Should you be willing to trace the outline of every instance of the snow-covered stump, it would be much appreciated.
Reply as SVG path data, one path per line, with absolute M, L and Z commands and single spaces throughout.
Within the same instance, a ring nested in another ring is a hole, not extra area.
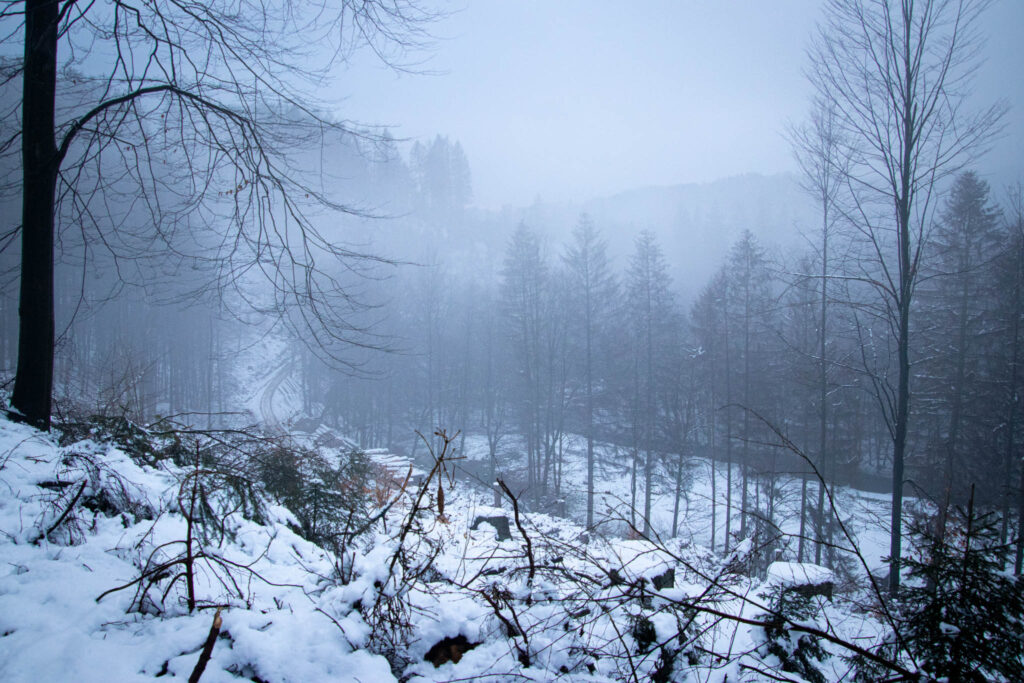
M 512 537 L 509 519 L 503 515 L 477 515 L 470 528 L 471 532 L 477 530 L 482 524 L 486 524 L 492 527 L 495 531 L 497 541 L 510 540 Z
M 777 587 L 783 592 L 789 592 L 809 599 L 819 595 L 831 601 L 833 594 L 835 581 L 834 574 L 827 568 L 808 563 L 780 562 L 773 562 L 767 569 L 766 583 Z

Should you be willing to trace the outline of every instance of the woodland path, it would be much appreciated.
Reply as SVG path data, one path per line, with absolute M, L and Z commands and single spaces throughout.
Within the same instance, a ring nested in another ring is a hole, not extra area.
M 271 377 L 264 388 L 259 402 L 260 418 L 269 430 L 278 432 L 282 430 L 280 421 L 274 411 L 274 395 L 291 374 L 293 369 L 293 363 L 285 363 Z

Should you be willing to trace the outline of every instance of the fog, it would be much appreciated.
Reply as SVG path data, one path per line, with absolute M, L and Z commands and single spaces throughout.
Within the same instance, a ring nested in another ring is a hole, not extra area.
M 856 416 L 835 424 L 835 452 L 852 478 L 884 476 L 888 463 L 886 428 L 910 423 L 911 444 L 925 452 L 962 417 L 963 392 L 914 401 L 915 421 L 893 393 L 911 358 L 920 391 L 948 368 L 927 367 L 948 352 L 932 334 L 959 285 L 971 306 L 1003 322 L 964 321 L 960 331 L 1009 330 L 1004 292 L 1020 207 L 1009 187 L 1022 174 L 1024 82 L 1019 77 L 1024 6 L 1005 1 L 965 23 L 939 111 L 915 152 L 927 170 L 909 178 L 908 218 L 893 217 L 887 177 L 895 137 L 864 138 L 864 101 L 821 65 L 854 66 L 827 51 L 841 44 L 841 3 L 829 10 L 810 0 L 781 3 L 481 3 L 419 7 L 404 18 L 354 14 L 267 48 L 223 67 L 249 70 L 250 81 L 230 71 L 224 108 L 166 93 L 134 118 L 117 119 L 117 102 L 65 150 L 56 197 L 56 395 L 67 401 L 92 394 L 107 411 L 229 413 L 279 424 L 302 415 L 353 431 L 363 444 L 415 454 L 418 433 L 441 425 L 478 434 L 491 428 L 500 403 L 502 429 L 527 438 L 530 464 L 520 476 L 541 502 L 560 435 L 598 429 L 609 442 L 719 458 L 722 442 L 731 450 L 740 408 L 767 410 L 772 424 L 803 425 L 810 449 L 816 391 L 826 384 Z M 148 35 L 129 32 L 117 43 L 74 43 L 56 90 L 57 136 L 75 129 L 92 102 L 108 97 L 121 77 L 151 83 L 113 55 L 144 56 Z M 3 364 L 12 375 L 18 360 L 18 228 L 6 240 Z M 17 144 L 5 148 L 4 220 L 19 224 L 21 169 Z M 295 401 L 271 415 L 261 415 L 267 379 L 292 366 Z M 6 129 L 18 140 L 20 85 L 14 41 L 7 41 Z M 904 228 L 915 251 L 907 283 L 894 282 L 892 252 Z M 992 234 L 955 237 L 967 192 Z M 590 267 L 606 275 L 608 288 L 580 328 L 581 295 L 590 302 Z M 580 337 L 598 358 L 588 360 L 587 422 L 582 423 Z M 839 131 L 823 152 L 822 103 L 829 101 Z M 286 49 L 307 56 L 294 71 L 279 70 Z M 952 341 L 950 346 L 980 362 L 991 353 Z M 908 349 L 892 331 L 904 327 L 922 344 Z M 733 405 L 724 426 L 711 417 L 724 405 Z M 172 43 L 155 60 L 180 58 Z M 889 406 L 873 413 L 864 393 Z M 994 365 L 992 383 L 1011 381 Z M 198 84 L 208 75 L 189 61 Z M 267 13 L 283 26 L 297 18 Z M 192 327 L 187 344 L 173 332 Z
M 699 2 L 653 2 L 640 4 L 578 2 L 487 2 L 443 7 L 452 13 L 437 24 L 435 46 L 401 74 L 374 64 L 368 55 L 356 60 L 337 87 L 338 111 L 354 120 L 391 126 L 396 137 L 424 141 L 440 133 L 460 140 L 474 169 L 474 204 L 484 208 L 530 205 L 538 197 L 550 202 L 582 202 L 642 187 L 708 182 L 747 173 L 771 174 L 797 171 L 784 135 L 787 125 L 804 117 L 812 94 L 806 78 L 806 48 L 824 3 L 814 0 Z M 983 18 L 985 64 L 976 77 L 977 102 L 1006 98 L 1017 112 L 1024 106 L 1024 83 L 1018 76 L 1024 57 L 1019 31 L 1024 22 L 1024 6 L 1010 1 L 996 3 Z M 1011 115 L 1006 134 L 986 163 L 986 176 L 997 188 L 1017 179 L 1024 147 L 1024 116 Z
M 197 671 L 278 681 L 257 663 L 275 648 L 223 646 L 247 630 L 254 642 L 317 642 L 307 654 L 331 681 L 349 654 L 366 654 L 367 680 L 430 678 L 453 679 L 794 680 L 1012 680 L 1024 662 L 1020 616 L 1024 568 L 1024 2 L 963 0 L 480 1 L 461 5 L 400 0 L 25 2 L 0 4 L 0 443 L 0 543 L 16 549 L 0 597 L 70 564 L 98 593 L 29 623 L 22 609 L 2 635 L 3 643 L 56 643 L 38 624 L 82 622 L 82 642 L 141 639 L 169 614 L 190 633 L 132 668 L 142 676 L 184 673 L 199 606 L 218 608 Z M 250 599 L 256 580 L 291 597 Z M 113 590 L 96 582 L 120 571 L 138 577 Z M 127 609 L 133 628 L 108 630 Z M 246 540 L 267 533 L 263 551 Z

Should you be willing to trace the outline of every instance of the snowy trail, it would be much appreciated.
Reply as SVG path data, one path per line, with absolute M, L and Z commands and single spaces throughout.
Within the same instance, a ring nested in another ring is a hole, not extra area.
M 414 477 L 423 476 L 424 472 L 415 466 L 410 458 L 389 452 L 387 448 L 363 449 L 358 442 L 335 430 L 322 425 L 312 436 L 320 443 L 328 435 L 327 441 L 322 442 L 342 451 L 363 450 L 369 459 L 400 480 L 411 471 Z M 291 378 L 295 366 L 294 362 L 287 362 L 275 371 L 267 382 L 259 396 L 259 418 L 267 429 L 278 434 L 285 434 L 287 430 L 274 409 L 275 397 L 287 380 Z
M 271 430 L 278 432 L 282 431 L 281 423 L 274 411 L 274 395 L 291 374 L 293 369 L 293 363 L 289 362 L 278 369 L 271 377 L 264 388 L 259 401 L 260 420 Z

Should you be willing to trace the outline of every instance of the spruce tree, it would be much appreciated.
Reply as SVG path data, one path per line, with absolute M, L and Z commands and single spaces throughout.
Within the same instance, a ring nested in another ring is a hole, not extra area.
M 1006 570 L 1009 546 L 999 543 L 998 519 L 992 513 L 981 513 L 975 510 L 973 488 L 967 509 L 957 508 L 949 511 L 945 531 L 932 519 L 911 526 L 912 545 L 920 550 L 903 558 L 908 580 L 898 601 L 901 613 L 898 640 L 922 673 L 933 679 L 966 682 L 1016 681 L 1024 667 L 1024 581 Z M 876 672 L 864 662 L 858 664 L 858 675 L 863 680 L 875 680 Z M 895 644 L 884 646 L 892 657 Z

